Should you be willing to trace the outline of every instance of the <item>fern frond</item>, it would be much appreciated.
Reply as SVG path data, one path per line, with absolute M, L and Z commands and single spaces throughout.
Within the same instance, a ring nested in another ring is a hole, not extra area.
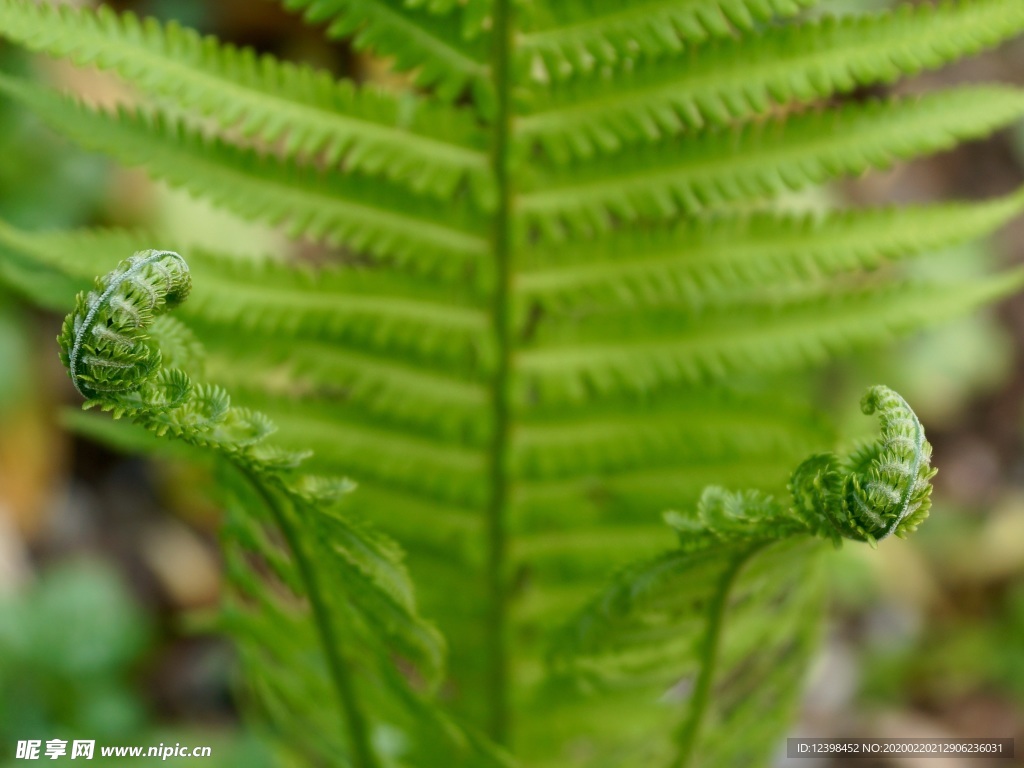
M 950 148 L 958 141 L 979 137 L 1024 115 L 1024 92 L 993 86 L 954 89 L 913 99 L 881 101 L 777 119 L 733 129 L 713 129 L 690 138 L 668 141 L 615 156 L 537 172 L 519 202 L 518 210 L 524 225 L 537 228 L 552 240 L 564 237 L 566 228 L 573 232 L 609 231 L 613 217 L 626 221 L 641 219 L 664 220 L 723 204 L 762 199 L 845 175 L 890 166 L 894 161 Z
M 144 118 L 124 108 L 115 114 L 92 110 L 41 90 L 34 89 L 5 76 L 0 76 L 0 90 L 25 104 L 58 131 L 90 149 L 101 150 L 126 163 L 140 165 L 155 176 L 249 219 L 276 223 L 287 222 L 290 233 L 366 251 L 376 256 L 392 258 L 412 268 L 459 275 L 467 274 L 486 252 L 486 240 L 468 212 L 460 214 L 447 205 L 429 202 L 379 180 L 348 176 L 328 176 L 216 141 L 209 141 L 181 126 L 170 124 L 160 117 Z
M 821 362 L 836 354 L 868 346 L 923 328 L 1021 288 L 1024 278 L 1023 272 L 1013 272 L 967 285 L 897 285 L 829 292 L 821 296 L 747 306 L 693 316 L 668 311 L 643 313 L 635 317 L 618 316 L 611 323 L 590 318 L 585 328 L 567 327 L 560 331 L 550 330 L 549 340 L 520 353 L 520 397 L 526 402 L 537 393 L 548 404 L 583 401 L 599 394 L 652 391 L 669 384 L 718 381 L 753 371 L 773 371 Z
M 610 759 L 602 765 L 688 765 L 684 751 L 692 741 L 698 741 L 697 764 L 762 766 L 788 723 L 806 666 L 817 643 L 816 617 L 820 615 L 823 587 L 819 563 L 820 545 L 804 540 L 767 543 L 748 558 L 724 556 L 726 550 L 692 555 L 685 563 L 671 555 L 620 574 L 615 586 L 604 591 L 601 602 L 579 616 L 572 629 L 606 634 L 601 646 L 574 652 L 558 645 L 558 663 L 571 664 L 571 675 L 561 675 L 536 689 L 530 707 L 537 706 L 539 718 L 568 723 L 565 730 L 548 731 L 548 738 L 562 734 L 564 743 L 549 744 L 543 754 L 563 753 L 567 743 L 579 743 L 584 732 L 587 746 Z M 686 712 L 701 709 L 705 699 L 709 700 L 708 727 L 696 740 Z M 705 668 L 714 677 L 703 684 Z M 721 614 L 727 619 L 723 626 L 714 619 Z
M 257 402 L 274 420 L 278 427 L 276 441 L 287 447 L 304 446 L 313 450 L 315 458 L 310 461 L 310 467 L 339 469 L 363 482 L 375 481 L 392 485 L 434 500 L 443 500 L 470 507 L 479 505 L 486 494 L 485 477 L 486 456 L 484 452 L 369 423 L 344 409 L 326 408 L 321 404 L 262 397 Z M 338 440 L 338 434 L 346 434 L 345 441 Z
M 62 359 L 76 388 L 87 399 L 85 407 L 97 406 L 129 417 L 160 435 L 169 433 L 192 444 L 207 447 L 230 459 L 239 470 L 284 496 L 290 504 L 307 508 L 319 498 L 282 476 L 282 469 L 291 469 L 292 458 L 281 464 L 282 456 L 264 452 L 260 444 L 274 430 L 271 422 L 260 413 L 232 408 L 226 392 L 215 387 L 194 386 L 182 369 L 164 367 L 166 353 L 150 343 L 150 329 L 161 314 L 185 301 L 191 290 L 190 273 L 183 259 L 171 251 L 144 251 L 123 262 L 105 278 L 97 279 L 93 292 L 79 294 L 74 312 L 67 318 L 59 338 Z M 394 554 L 380 548 L 392 544 L 368 541 L 361 544 L 366 554 L 377 552 L 381 560 L 371 563 L 375 572 L 393 570 Z M 379 584 L 392 594 L 408 593 L 408 587 L 400 587 L 399 570 Z M 434 650 L 414 656 L 436 670 L 441 652 L 434 641 Z M 422 627 L 409 635 L 425 638 Z M 403 600 L 407 610 L 412 608 L 408 596 Z M 342 551 L 351 545 L 338 541 Z
M 753 485 L 783 491 L 793 465 L 810 452 L 828 443 L 819 438 L 805 443 L 798 452 L 778 451 L 757 455 L 749 454 L 742 458 L 705 457 L 699 460 L 650 469 L 632 469 L 600 476 L 522 483 L 517 486 L 511 508 L 516 514 L 513 531 L 537 533 L 560 530 L 568 539 L 570 531 L 587 530 L 596 525 L 627 525 L 647 520 L 651 509 L 677 508 L 682 504 L 696 503 L 703 489 L 710 483 L 732 486 Z
M 439 501 L 417 491 L 410 491 L 390 482 L 382 483 L 370 479 L 360 482 L 359 493 L 352 496 L 352 505 L 372 523 L 381 529 L 401 537 L 411 566 L 418 577 L 422 576 L 421 570 L 427 561 L 439 570 L 444 568 L 450 578 L 464 578 L 467 572 L 481 572 L 486 566 L 486 561 L 478 545 L 479 536 L 483 535 L 484 523 L 477 508 Z M 442 601 L 452 599 L 451 594 L 431 592 L 423 595 L 423 601 Z M 441 616 L 447 621 L 451 614 L 442 607 L 430 614 Z M 479 606 L 470 601 L 473 611 Z M 451 642 L 458 642 L 458 638 L 453 635 Z
M 481 381 L 449 372 L 431 370 L 397 360 L 380 358 L 351 350 L 340 350 L 334 345 L 307 339 L 238 340 L 236 336 L 194 323 L 211 354 L 208 364 L 213 379 L 238 391 L 239 397 L 247 397 L 247 391 L 351 405 L 379 418 L 382 424 L 403 427 L 448 439 L 460 438 L 468 444 L 479 445 L 491 431 L 490 420 L 483 414 L 488 392 Z
M 676 712 L 677 726 L 672 742 L 662 742 L 671 764 L 760 765 L 785 724 L 785 713 L 795 700 L 802 668 L 814 643 L 818 594 L 813 568 L 816 537 L 873 541 L 894 532 L 901 535 L 913 530 L 926 515 L 930 490 L 930 449 L 916 415 L 898 395 L 885 387 L 872 387 L 861 403 L 866 414 L 878 412 L 882 425 L 880 437 L 865 448 L 841 459 L 831 454 L 811 457 L 793 473 L 791 508 L 755 491 L 732 493 L 718 487 L 707 487 L 695 512 L 665 516 L 679 536 L 679 549 L 625 570 L 556 637 L 552 658 L 556 672 L 583 695 L 622 686 L 645 688 Z M 646 739 L 663 735 L 656 732 L 634 735 Z
M 472 370 L 476 367 L 486 371 L 493 357 L 487 345 L 487 316 L 478 308 L 404 297 L 396 291 L 373 291 L 370 286 L 387 282 L 351 275 L 349 279 L 327 276 L 314 282 L 307 277 L 307 287 L 267 280 L 261 272 L 242 268 L 234 271 L 240 279 L 220 281 L 213 279 L 205 290 L 197 293 L 191 312 L 208 324 L 223 330 L 233 329 L 265 338 L 334 342 L 339 350 L 361 351 L 384 359 L 393 358 L 411 363 L 422 361 L 437 369 Z M 248 281 L 243 277 L 247 271 L 254 279 Z
M 941 65 L 996 44 L 1024 30 L 1024 7 L 1014 0 L 948 0 L 940 6 L 906 4 L 895 11 L 775 27 L 738 37 L 726 37 L 709 44 L 688 48 L 683 55 L 638 59 L 631 68 L 608 78 L 603 72 L 531 90 L 532 100 L 522 105 L 523 115 L 516 121 L 524 142 L 540 145 L 558 161 L 621 149 L 622 145 L 654 140 L 708 125 L 720 125 L 768 111 L 774 104 L 809 101 L 870 84 L 883 83 Z
M 532 533 L 519 533 L 511 548 L 511 555 L 515 561 L 529 563 L 532 576 L 541 584 L 556 583 L 575 583 L 581 580 L 590 580 L 595 586 L 608 575 L 608 551 L 615 550 L 616 557 L 628 562 L 636 560 L 663 549 L 670 541 L 664 526 L 649 523 L 644 525 L 634 521 L 631 525 L 618 527 L 610 524 L 588 529 L 580 527 L 572 531 L 572 535 L 566 537 L 564 529 Z
M 467 764 L 501 765 L 499 756 L 457 728 L 412 689 L 394 665 L 393 653 L 415 665 L 432 685 L 439 681 L 444 645 L 435 629 L 419 618 L 397 546 L 389 539 L 337 511 L 332 504 L 351 487 L 345 482 L 298 475 L 294 471 L 305 454 L 269 449 L 262 443 L 275 427 L 264 414 L 233 407 L 225 390 L 193 383 L 182 369 L 163 367 L 170 356 L 153 343 L 150 332 L 160 315 L 184 302 L 191 289 L 190 271 L 182 258 L 174 252 L 146 251 L 133 256 L 79 297 L 60 334 L 61 356 L 77 389 L 88 399 L 84 407 L 97 406 L 124 415 L 160 435 L 169 434 L 221 456 L 244 483 L 227 484 L 236 492 L 234 543 L 263 561 L 288 589 L 309 600 L 310 613 L 297 611 L 293 601 L 278 602 L 256 578 L 257 569 L 236 558 L 233 573 L 237 586 L 250 602 L 233 617 L 234 628 L 252 637 L 287 628 L 289 638 L 270 647 L 283 667 L 265 659 L 257 668 L 268 704 L 273 707 L 296 683 L 319 691 L 325 678 L 334 686 L 320 702 L 342 718 L 345 740 L 328 740 L 328 750 L 341 749 L 354 765 L 372 768 L 380 764 L 379 747 L 372 742 L 370 729 L 376 716 L 393 725 L 398 712 L 424 766 L 435 752 L 465 756 Z M 322 740 L 306 738 L 291 742 L 314 753 Z M 327 674 L 302 675 L 311 662 Z M 336 761 L 339 752 L 327 751 Z
M 173 23 L 164 27 L 152 19 L 141 21 L 131 13 L 118 15 L 105 6 L 94 10 L 39 4 L 24 0 L 5 0 L 0 5 L 0 34 L 33 50 L 116 71 L 129 82 L 179 108 L 194 109 L 219 121 L 224 128 L 236 127 L 244 137 L 257 137 L 268 144 L 283 138 L 286 155 L 318 156 L 327 164 L 341 164 L 345 169 L 383 175 L 391 180 L 447 200 L 461 183 L 469 182 L 482 206 L 492 204 L 494 195 L 482 137 L 467 115 L 421 99 L 407 99 L 337 81 L 328 74 L 225 44 Z
M 517 277 L 522 316 L 531 302 L 558 312 L 588 305 L 634 307 L 683 302 L 698 308 L 711 305 L 729 289 L 791 285 L 841 272 L 872 268 L 984 236 L 1024 211 L 1024 193 L 1020 193 L 983 203 L 834 211 L 819 215 L 754 214 L 697 216 L 663 227 L 622 227 L 593 242 L 538 246 L 524 253 L 524 267 Z
M 289 10 L 302 12 L 306 20 L 312 23 L 327 22 L 327 36 L 334 38 L 350 38 L 357 49 L 369 49 L 381 56 L 393 58 L 396 68 L 402 71 L 414 71 L 414 80 L 419 85 L 432 88 L 442 100 L 452 101 L 468 88 L 474 98 L 475 106 L 483 116 L 493 117 L 497 99 L 489 73 L 490 69 L 487 56 L 489 35 L 479 26 L 474 36 L 471 30 L 464 30 L 463 22 L 454 11 L 445 15 L 429 12 L 419 3 L 408 3 L 401 0 L 283 0 L 283 5 Z M 478 8 L 473 18 L 483 21 Z M 456 6 L 448 5 L 451 12 Z
M 721 392 L 686 390 L 666 398 L 651 398 L 639 403 L 624 398 L 562 413 L 539 411 L 523 421 L 511 445 L 512 472 L 518 481 L 604 476 L 636 469 L 678 466 L 720 458 L 746 458 L 799 451 L 822 435 L 823 427 L 804 411 L 772 399 Z
M 738 30 L 746 32 L 774 18 L 792 15 L 815 4 L 817 0 L 645 0 L 627 5 L 611 0 L 562 0 L 556 3 L 522 2 L 522 31 L 518 45 L 521 69 L 532 74 L 533 78 L 545 83 L 581 73 L 587 73 L 604 65 L 619 65 L 637 58 L 678 52 L 690 43 L 701 42 L 709 38 L 730 37 Z
M 373 605 L 371 593 L 362 591 L 363 604 L 355 607 L 336 586 L 375 576 L 374 564 L 359 547 L 344 551 L 337 544 L 352 539 L 336 529 L 337 518 L 304 516 L 294 521 L 298 529 L 325 544 L 310 546 L 307 559 L 289 556 L 295 540 L 267 535 L 278 527 L 276 517 L 265 514 L 269 503 L 230 475 L 220 481 L 230 498 L 228 523 L 225 530 L 229 577 L 235 589 L 224 612 L 222 627 L 243 640 L 242 653 L 259 706 L 274 719 L 279 750 L 300 763 L 331 764 L 341 757 L 354 766 L 378 767 L 396 758 L 394 738 L 400 738 L 401 756 L 412 765 L 431 765 L 443 757 L 461 768 L 508 766 L 507 760 L 475 735 L 463 731 L 410 687 L 410 680 L 396 669 L 394 660 L 373 646 L 379 627 L 361 618 L 364 610 L 387 622 L 389 605 Z M 336 715 L 331 671 L 313 651 L 324 633 L 336 641 L 351 675 L 352 689 L 341 700 L 359 716 L 347 733 L 339 733 L 331 718 Z M 312 621 L 290 600 L 273 597 L 267 588 L 268 573 L 279 579 L 278 592 L 306 591 L 302 579 L 320 578 L 321 591 L 316 593 L 323 616 L 344 617 L 334 625 Z M 296 716 L 311 699 L 319 703 L 312 713 Z M 333 570 L 326 564 L 324 554 L 335 554 Z

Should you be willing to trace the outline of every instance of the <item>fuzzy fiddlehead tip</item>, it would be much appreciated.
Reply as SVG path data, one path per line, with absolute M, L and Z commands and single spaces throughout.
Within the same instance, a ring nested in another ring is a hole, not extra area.
M 794 473 L 790 486 L 793 496 L 795 514 L 818 532 L 834 539 L 849 538 L 875 543 L 892 535 L 903 537 L 914 530 L 927 517 L 930 506 L 931 479 L 937 471 L 931 467 L 931 446 L 925 438 L 923 427 L 911 408 L 901 396 L 885 386 L 874 386 L 868 390 L 861 403 L 865 415 L 878 414 L 882 429 L 878 438 L 861 446 L 846 457 L 824 454 L 813 456 L 801 464 Z
M 126 416 L 160 435 L 169 432 L 188 441 L 217 448 L 239 456 L 246 454 L 248 466 L 266 470 L 295 466 L 300 458 L 286 451 L 273 461 L 261 441 L 275 430 L 272 422 L 264 414 L 232 406 L 228 393 L 219 386 L 194 383 L 187 371 L 199 368 L 204 350 L 188 328 L 166 314 L 187 299 L 192 286 L 189 268 L 183 257 L 172 251 L 148 250 L 135 253 L 102 278 L 97 278 L 92 290 L 78 294 L 73 312 L 67 316 L 59 336 L 60 355 L 78 392 L 87 399 L 83 407 L 112 411 L 115 417 Z
M 892 535 L 903 537 L 914 530 L 929 515 L 931 480 L 936 471 L 930 466 L 931 448 L 919 419 L 901 396 L 883 385 L 870 388 L 860 404 L 865 415 L 877 414 L 881 423 L 880 436 L 842 457 L 829 453 L 813 455 L 798 466 L 790 478 L 792 505 L 787 508 L 781 501 L 757 491 L 734 492 L 713 485 L 705 489 L 696 508 L 688 513 L 668 512 L 665 521 L 678 532 L 683 549 L 698 550 L 728 542 L 776 539 L 806 532 L 832 540 L 838 546 L 844 538 L 867 542 L 872 545 Z
M 77 295 L 74 311 L 66 318 L 59 336 L 60 355 L 78 392 L 87 399 L 87 404 L 112 405 L 124 411 L 135 410 L 162 396 L 174 401 L 184 397 L 187 384 L 180 376 L 169 376 L 163 372 L 161 351 L 152 340 L 151 327 L 158 316 L 185 300 L 192 288 L 188 265 L 179 254 L 170 251 L 148 250 L 139 252 L 121 262 L 111 273 L 95 280 L 93 290 Z

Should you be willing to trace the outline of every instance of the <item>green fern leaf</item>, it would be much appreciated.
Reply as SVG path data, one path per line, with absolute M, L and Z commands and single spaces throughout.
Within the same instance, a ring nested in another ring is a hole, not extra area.
M 640 55 L 651 56 L 679 52 L 687 44 L 713 38 L 733 36 L 736 30 L 751 31 L 759 23 L 778 17 L 793 15 L 815 4 L 816 0 L 645 0 L 625 6 L 612 0 L 564 0 L 549 4 L 534 2 L 522 4 L 524 33 L 520 36 L 519 55 L 523 71 L 544 82 L 589 72 L 603 65 L 622 65 Z
M 938 319 L 940 315 L 947 318 L 1019 289 L 1024 279 L 1024 272 L 1014 272 L 972 284 L 891 286 L 828 292 L 817 296 L 797 296 L 788 301 L 743 304 L 697 317 L 667 310 L 632 316 L 615 316 L 605 321 L 592 318 L 584 329 L 571 325 L 555 331 L 520 356 L 520 398 L 525 402 L 538 394 L 549 404 L 587 400 L 595 394 L 655 391 L 665 385 L 723 380 L 743 372 L 774 371 L 820 362 L 834 355 L 877 343 L 879 338 L 894 338 Z
M 830 454 L 811 457 L 794 472 L 791 483 L 793 502 L 789 508 L 758 492 L 730 493 L 716 486 L 706 489 L 694 514 L 670 513 L 666 518 L 679 536 L 679 548 L 654 560 L 625 569 L 606 590 L 563 629 L 554 644 L 553 661 L 568 686 L 583 695 L 600 695 L 601 690 L 631 687 L 663 692 L 659 701 L 649 700 L 645 708 L 657 722 L 671 716 L 678 723 L 674 731 L 635 733 L 648 744 L 633 749 L 648 750 L 669 765 L 760 765 L 779 736 L 799 685 L 801 669 L 815 639 L 814 618 L 821 586 L 814 573 L 815 537 L 874 541 L 892 534 L 907 535 L 926 517 L 929 505 L 930 449 L 919 421 L 901 397 L 884 387 L 873 387 L 864 398 L 864 413 L 878 412 L 882 423 L 881 438 L 842 459 Z
M 55 128 L 89 148 L 109 152 L 127 164 L 144 164 L 149 173 L 249 219 L 275 223 L 288 222 L 289 232 L 333 243 L 342 243 L 416 267 L 441 273 L 465 275 L 485 252 L 486 240 L 473 232 L 470 216 L 453 216 L 450 208 L 415 198 L 399 188 L 382 189 L 379 182 L 352 176 L 329 176 L 216 141 L 208 141 L 180 125 L 169 124 L 159 116 L 147 119 L 123 108 L 114 114 L 88 109 L 0 75 L 0 90 L 32 107 Z
M 641 219 L 666 220 L 712 207 L 770 197 L 786 190 L 795 190 L 840 176 L 890 166 L 894 161 L 950 148 L 959 140 L 979 137 L 1024 115 L 1024 94 L 1016 90 L 996 87 L 959 89 L 912 99 L 852 105 L 836 110 L 805 114 L 729 130 L 711 130 L 688 139 L 662 143 L 610 158 L 593 159 L 569 166 L 539 170 L 520 200 L 519 212 L 524 226 L 537 228 L 551 239 L 564 239 L 566 227 L 575 234 L 610 230 L 613 216 L 626 221 Z
M 285 63 L 266 55 L 258 56 L 250 49 L 238 49 L 172 23 L 165 28 L 150 18 L 141 23 L 131 12 L 119 16 L 103 5 L 97 11 L 41 5 L 24 0 L 5 0 L 0 6 L 0 34 L 35 50 L 116 71 L 134 85 L 178 108 L 194 109 L 221 122 L 223 128 L 237 128 L 244 137 L 257 137 L 268 144 L 284 136 L 286 155 L 314 156 L 351 170 L 377 174 L 445 199 L 462 183 L 469 183 L 483 206 L 493 201 L 493 190 L 482 138 L 467 115 L 420 100 L 406 99 L 336 81 L 326 73 Z
M 616 150 L 627 144 L 679 134 L 684 130 L 732 122 L 796 100 L 804 102 L 874 83 L 889 82 L 996 44 L 1016 33 L 1024 22 L 1024 7 L 1013 0 L 949 0 L 940 6 L 902 6 L 894 12 L 775 27 L 741 37 L 725 37 L 708 45 L 687 48 L 683 55 L 639 59 L 634 66 L 610 79 L 600 70 L 584 78 L 532 90 L 519 121 L 522 139 L 542 146 L 558 160 Z
M 257 400 L 273 416 L 279 427 L 279 438 L 283 443 L 308 445 L 328 466 L 346 466 L 364 482 L 390 483 L 393 488 L 406 490 L 428 498 L 473 507 L 486 497 L 485 472 L 487 455 L 484 451 L 411 434 L 395 428 L 385 428 L 376 423 L 366 424 L 355 409 L 323 403 L 307 403 L 276 399 Z M 336 439 L 342 429 L 350 436 L 343 442 Z
M 333 38 L 351 38 L 357 48 L 371 50 L 380 55 L 394 57 L 395 66 L 404 71 L 416 69 L 415 80 L 419 85 L 432 87 L 442 100 L 451 101 L 467 89 L 471 92 L 481 114 L 488 117 L 494 114 L 497 99 L 489 73 L 487 37 L 481 26 L 474 30 L 471 26 L 467 29 L 454 11 L 458 6 L 450 3 L 432 7 L 447 14 L 431 13 L 421 8 L 424 3 L 408 3 L 401 0 L 283 0 L 284 6 L 290 10 L 301 11 L 310 23 L 328 22 L 327 35 Z M 479 10 L 468 19 L 480 19 Z
M 520 275 L 521 299 L 520 316 L 526 317 L 530 306 L 536 304 L 556 313 L 587 306 L 639 307 L 682 303 L 697 308 L 715 304 L 738 289 L 796 284 L 857 269 L 870 269 L 977 238 L 1001 226 L 1024 209 L 1024 192 L 986 203 L 830 212 L 819 216 L 770 214 L 697 216 L 662 227 L 620 227 L 597 242 L 545 245 L 529 250 Z
M 787 408 L 774 397 L 770 404 L 764 397 L 742 396 L 724 391 L 711 393 L 695 391 L 660 399 L 648 395 L 640 404 L 624 398 L 581 409 L 535 409 L 524 421 L 512 445 L 511 456 L 513 476 L 522 481 L 584 478 L 637 469 L 683 465 L 716 458 L 752 458 L 780 452 L 791 453 L 821 439 L 823 427 L 798 409 Z
M 304 270 L 267 261 L 256 264 L 198 251 L 192 261 L 193 272 L 202 278 L 184 314 L 198 325 L 257 334 L 265 344 L 299 338 L 329 342 L 354 352 L 418 359 L 443 371 L 459 364 L 465 369 L 471 360 L 483 367 L 493 355 L 479 343 L 486 325 L 486 314 L 467 300 L 461 306 L 453 302 L 453 292 L 369 270 L 341 269 Z M 56 242 L 38 244 L 48 253 L 73 253 L 84 263 L 82 250 L 65 250 L 74 245 L 69 237 L 57 238 Z M 91 246 L 105 248 L 127 240 L 115 235 L 111 244 L 102 238 Z M 85 263 L 74 268 L 80 274 Z
M 373 273 L 361 274 L 352 270 L 324 271 L 316 276 L 285 268 L 276 269 L 265 266 L 256 269 L 241 265 L 216 273 L 216 267 L 199 272 L 210 277 L 210 286 L 196 295 L 195 307 L 190 311 L 205 323 L 227 329 L 234 328 L 265 337 L 330 342 L 340 349 L 419 362 L 439 370 L 489 369 L 494 355 L 485 343 L 486 314 L 477 307 L 446 301 L 435 290 L 433 298 L 402 294 L 402 280 Z
M 369 416 L 381 425 L 404 428 L 413 433 L 479 447 L 484 444 L 492 426 L 484 415 L 488 392 L 482 381 L 448 372 L 425 370 L 417 365 L 341 349 L 332 344 L 303 339 L 254 339 L 241 342 L 219 328 L 205 327 L 197 323 L 196 327 L 211 353 L 208 366 L 214 379 L 232 387 L 247 401 L 270 395 L 331 409 L 343 405 Z
M 30 300 L 55 311 L 62 311 L 73 305 L 77 293 L 88 288 L 96 276 L 108 268 L 112 252 L 132 252 L 145 249 L 145 244 L 154 242 L 154 237 L 145 233 L 116 229 L 71 232 L 30 233 L 16 228 L 0 219 L 0 268 L 9 274 L 8 281 Z M 32 279 L 17 280 L 16 273 Z

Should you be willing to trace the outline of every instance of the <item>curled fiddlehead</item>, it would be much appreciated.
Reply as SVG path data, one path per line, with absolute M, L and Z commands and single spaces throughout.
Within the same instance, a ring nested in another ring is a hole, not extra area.
M 216 446 L 231 453 L 253 447 L 273 431 L 273 424 L 262 414 L 232 407 L 228 394 L 217 386 L 195 385 L 183 367 L 198 367 L 202 350 L 189 330 L 165 313 L 183 303 L 191 291 L 191 274 L 183 257 L 173 251 L 149 250 L 131 255 L 106 276 L 96 279 L 92 290 L 78 294 L 74 310 L 66 319 L 58 339 L 61 357 L 78 392 L 86 399 L 85 408 L 95 407 L 114 412 L 115 417 L 128 416 L 160 435 L 170 432 L 191 442 Z M 267 458 L 253 452 L 252 459 Z
M 884 385 L 870 388 L 860 403 L 865 415 L 878 414 L 882 426 L 879 437 L 856 448 L 847 456 L 826 453 L 813 455 L 800 464 L 792 474 L 789 486 L 793 504 L 788 508 L 773 498 L 757 491 L 732 492 L 714 485 L 705 489 L 695 510 L 687 514 L 669 512 L 665 519 L 678 531 L 684 548 L 699 549 L 712 542 L 776 538 L 805 532 L 832 539 L 837 545 L 845 538 L 874 544 L 892 535 L 904 538 L 926 518 L 930 507 L 931 479 L 937 471 L 930 466 L 932 448 L 916 415 L 902 397 Z
M 877 413 L 882 424 L 879 438 L 860 447 L 846 457 L 838 458 L 833 453 L 813 456 L 801 464 L 794 473 L 790 484 L 795 513 L 822 535 L 866 541 L 873 544 L 892 535 L 903 537 L 914 530 L 927 517 L 930 506 L 931 479 L 937 471 L 930 466 L 932 448 L 925 438 L 923 427 L 911 408 L 900 395 L 883 385 L 869 388 L 860 405 L 866 415 Z
M 78 294 L 75 311 L 66 319 L 59 340 L 62 359 L 77 390 L 86 398 L 99 404 L 127 397 L 127 404 L 138 401 L 133 395 L 152 386 L 161 363 L 161 352 L 148 342 L 147 330 L 157 315 L 181 303 L 191 291 L 191 277 L 185 260 L 175 252 L 150 250 L 137 253 L 123 262 L 104 278 L 96 278 L 93 291 Z

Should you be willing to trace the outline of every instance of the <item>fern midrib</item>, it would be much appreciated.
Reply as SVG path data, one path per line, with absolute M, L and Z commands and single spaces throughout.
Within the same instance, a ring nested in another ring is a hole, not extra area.
M 509 167 L 511 136 L 510 74 L 512 39 L 510 0 L 496 0 L 493 15 L 495 29 L 491 73 L 496 102 L 492 156 L 492 163 L 497 195 L 497 208 L 494 215 L 492 253 L 495 272 L 493 315 L 497 360 L 492 386 L 493 440 L 490 453 L 490 497 L 487 509 L 487 582 L 489 601 L 486 633 L 487 639 L 489 698 L 491 709 L 486 726 L 490 737 L 499 744 L 506 744 L 509 738 L 508 695 L 508 652 L 506 634 L 507 612 L 504 576 L 507 552 L 505 518 L 508 502 L 507 456 L 509 451 L 510 415 L 509 393 L 512 335 L 511 291 L 512 245 L 510 241 L 512 208 Z

